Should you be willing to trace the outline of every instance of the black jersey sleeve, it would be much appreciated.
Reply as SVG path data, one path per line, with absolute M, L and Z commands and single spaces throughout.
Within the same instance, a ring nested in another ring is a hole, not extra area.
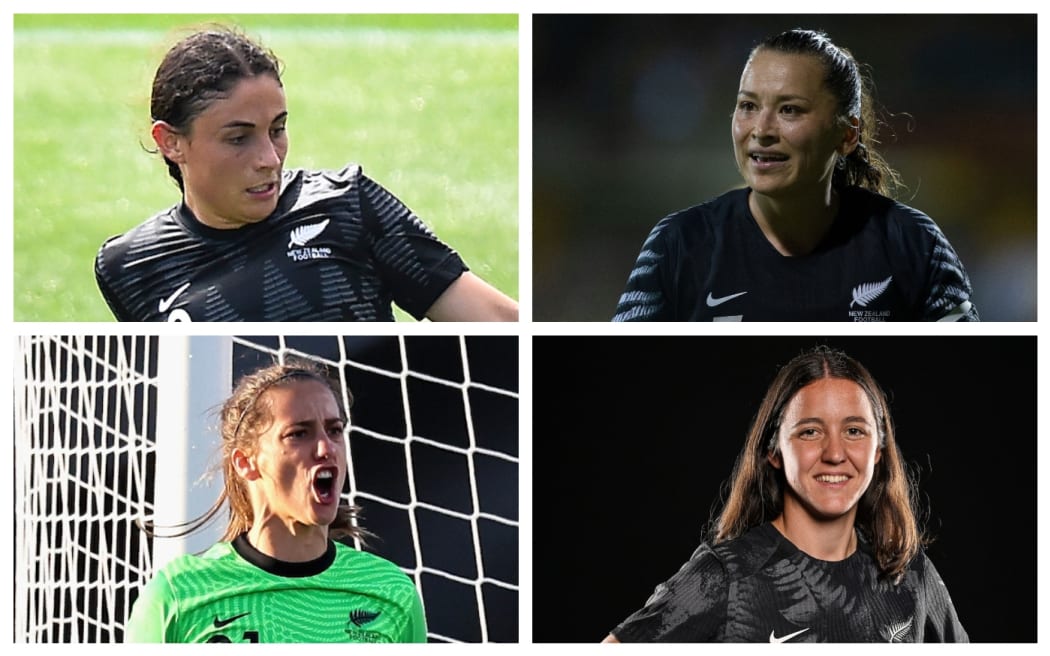
M 921 557 L 923 561 L 922 593 L 925 610 L 925 624 L 923 634 L 923 642 L 969 642 L 968 635 L 958 617 L 945 584 L 932 562 L 923 553 Z
M 431 306 L 450 285 L 469 269 L 458 253 L 439 239 L 412 211 L 390 192 L 366 176 L 362 175 L 361 202 L 363 217 L 376 237 L 373 247 L 377 268 L 390 289 L 396 303 L 418 320 L 423 319 Z
M 926 293 L 921 312 L 921 321 L 979 321 L 979 315 L 971 298 L 973 291 L 969 277 L 958 255 L 938 225 L 922 212 L 903 206 L 921 229 L 922 248 L 927 256 Z
M 728 579 L 723 565 L 707 544 L 702 544 L 675 575 L 658 586 L 642 608 L 634 613 L 612 630 L 612 634 L 621 642 L 707 642 L 720 640 L 725 627 L 728 601 Z
M 96 256 L 94 264 L 94 271 L 96 283 L 101 295 L 117 321 L 134 321 L 135 317 L 120 302 L 110 283 L 108 269 L 109 264 L 106 259 L 107 249 L 114 241 L 115 237 L 106 240 L 100 248 Z
M 617 304 L 612 322 L 649 321 L 675 321 L 673 309 L 665 283 L 670 266 L 667 233 L 671 217 L 667 217 L 658 223 L 650 232 L 643 245 Z

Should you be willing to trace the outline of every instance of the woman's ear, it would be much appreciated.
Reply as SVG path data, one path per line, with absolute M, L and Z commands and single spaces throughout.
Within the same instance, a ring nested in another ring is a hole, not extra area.
M 842 140 L 837 149 L 840 156 L 847 157 L 856 149 L 860 139 L 860 120 L 856 117 L 849 117 Z
M 238 447 L 232 451 L 231 460 L 235 470 L 244 479 L 250 481 L 256 480 L 259 476 L 255 463 L 254 458 Z
M 767 450 L 766 457 L 770 465 L 776 469 L 781 469 L 783 465 L 779 447 L 777 435 L 774 432 L 774 436 L 770 439 Z
M 164 157 L 178 164 L 184 163 L 183 146 L 183 135 L 174 129 L 171 125 L 164 121 L 154 121 L 151 131 L 151 135 L 158 149 Z

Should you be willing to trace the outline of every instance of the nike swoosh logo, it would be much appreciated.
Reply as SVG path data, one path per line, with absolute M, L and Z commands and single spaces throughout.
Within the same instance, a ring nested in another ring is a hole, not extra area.
M 216 615 L 213 622 L 214 628 L 222 628 L 233 622 L 250 614 L 250 612 L 244 612 L 246 613 L 239 614 L 223 620 L 220 620 Z
M 718 298 L 713 297 L 711 293 L 709 292 L 706 302 L 708 307 L 714 307 L 733 299 L 748 293 L 745 291 L 734 294 Z
M 808 627 L 803 629 L 779 638 L 775 637 L 775 631 L 771 631 L 769 639 L 769 643 L 782 643 L 790 639 L 803 633 L 808 630 Z
M 160 300 L 159 305 L 159 312 L 163 313 L 167 311 L 175 301 L 184 291 L 190 287 L 190 283 L 187 282 L 176 290 L 175 292 L 165 299 Z

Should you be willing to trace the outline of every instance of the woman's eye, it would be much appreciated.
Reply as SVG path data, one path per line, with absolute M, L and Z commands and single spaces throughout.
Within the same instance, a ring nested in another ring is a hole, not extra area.
M 815 439 L 819 436 L 819 432 L 814 428 L 809 428 L 801 430 L 798 436 L 802 439 Z
M 226 141 L 232 145 L 242 145 L 246 140 L 246 136 L 240 135 L 242 136 L 237 136 L 229 137 Z
M 755 106 L 753 102 L 747 101 L 740 101 L 737 106 L 738 111 L 752 111 Z

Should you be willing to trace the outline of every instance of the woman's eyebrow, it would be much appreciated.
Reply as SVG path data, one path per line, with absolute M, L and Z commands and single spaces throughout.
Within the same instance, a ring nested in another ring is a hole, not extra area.
M 796 94 L 783 94 L 774 97 L 773 99 L 778 102 L 797 100 L 807 101 L 808 97 Z M 739 90 L 737 95 L 738 97 L 757 98 L 758 94 L 754 92 L 743 89 Z
M 250 121 L 238 120 L 236 119 L 221 126 L 221 129 L 236 128 L 255 128 L 256 124 Z M 288 111 L 283 111 L 274 118 L 271 123 L 275 123 L 287 118 L 288 114 Z

